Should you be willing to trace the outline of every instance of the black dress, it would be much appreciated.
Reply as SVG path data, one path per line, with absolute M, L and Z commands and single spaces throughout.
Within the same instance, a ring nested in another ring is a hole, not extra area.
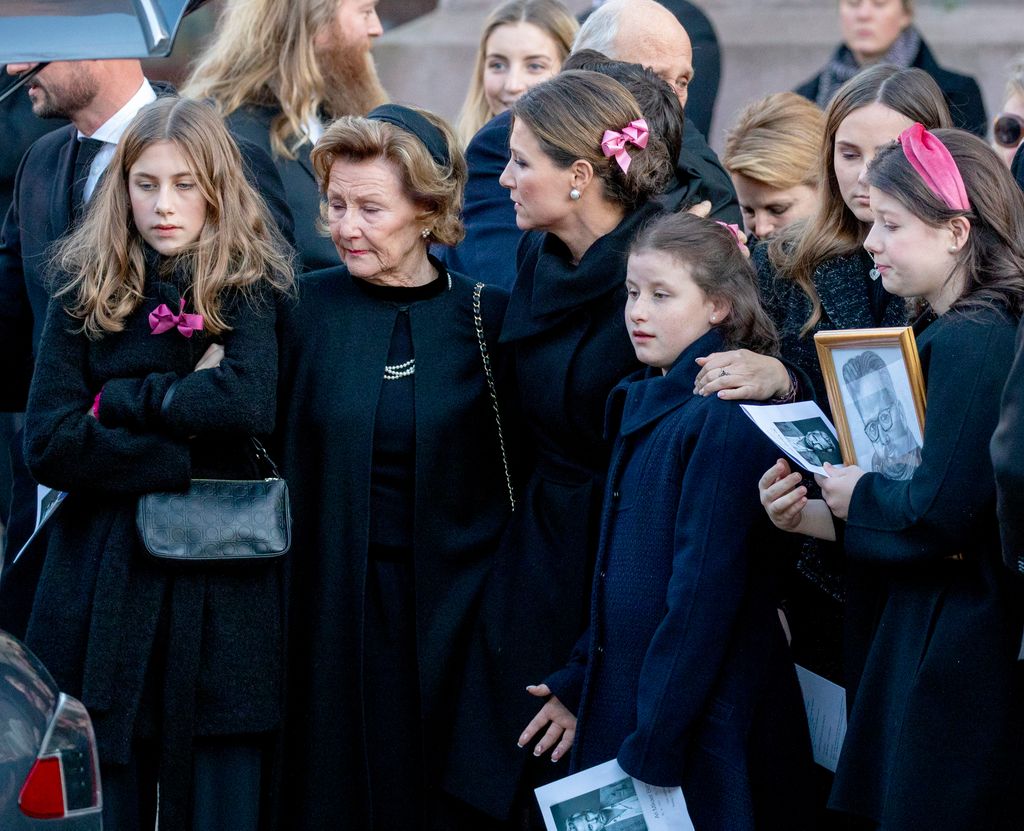
M 500 819 L 511 810 L 529 751 L 517 748 L 516 739 L 540 706 L 540 700 L 525 693 L 525 685 L 538 683 L 564 664 L 586 623 L 591 574 L 596 548 L 602 497 L 611 443 L 604 437 L 603 418 L 606 396 L 620 379 L 639 368 L 624 322 L 626 262 L 630 244 L 641 224 L 661 211 L 656 204 L 646 204 L 625 218 L 613 231 L 596 241 L 574 267 L 567 247 L 550 233 L 526 241 L 501 340 L 512 348 L 528 447 L 531 452 L 529 477 L 501 545 L 482 612 L 482 625 L 458 708 L 457 733 L 474 736 L 451 758 L 446 786 L 464 800 Z M 551 775 L 564 775 L 565 765 L 545 763 Z
M 93 718 L 102 764 L 108 770 L 135 762 L 140 738 L 159 745 L 160 828 L 189 828 L 193 736 L 253 735 L 279 726 L 283 640 L 280 564 L 276 561 L 182 569 L 151 558 L 142 548 L 135 526 L 136 502 L 142 492 L 184 489 L 192 477 L 258 478 L 247 436 L 271 432 L 275 414 L 276 350 L 274 301 L 258 290 L 253 301 L 228 294 L 222 311 L 232 329 L 217 338 L 226 351 L 220 367 L 193 373 L 192 369 L 214 339 L 199 331 L 186 339 L 175 329 L 153 336 L 147 317 L 161 302 L 177 310 L 179 297 L 188 297 L 189 282 L 151 251 L 144 298 L 121 332 L 93 340 L 73 331 L 77 324 L 58 301 L 51 302 L 29 397 L 26 425 L 26 460 L 37 481 L 70 493 L 51 521 L 52 531 L 25 638 L 65 691 L 81 699 Z M 98 421 L 90 413 L 95 394 L 103 389 Z
M 280 458 L 290 486 L 295 530 L 290 571 L 288 719 L 282 828 L 321 829 L 335 821 L 359 829 L 433 828 L 439 822 L 440 779 L 472 618 L 510 507 L 492 403 L 482 364 L 472 309 L 473 282 L 434 263 L 440 277 L 427 286 L 413 289 L 370 286 L 340 267 L 304 276 L 297 305 L 281 313 Z M 499 390 L 506 380 L 497 339 L 508 295 L 490 286 L 483 291 L 481 316 Z
M 987 448 L 999 417 L 999 396 L 1013 359 L 1016 321 L 996 310 L 948 312 L 917 333 L 928 398 L 922 460 L 910 481 L 897 481 L 867 472 L 853 490 L 845 536 L 846 555 L 872 570 L 883 590 L 874 609 L 864 609 L 868 641 L 859 652 L 865 656 L 848 691 L 849 724 L 832 793 L 831 807 L 877 822 L 883 828 L 976 829 L 990 831 L 1019 827 L 1024 806 L 1020 786 L 1024 753 L 1022 666 L 1017 660 L 1024 617 L 1021 589 L 1001 563 L 994 476 Z

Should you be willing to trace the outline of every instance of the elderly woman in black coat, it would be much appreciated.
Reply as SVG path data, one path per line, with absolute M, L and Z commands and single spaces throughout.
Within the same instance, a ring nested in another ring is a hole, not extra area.
M 593 72 L 569 71 L 528 91 L 514 106 L 510 159 L 501 178 L 512 199 L 520 229 L 545 232 L 525 237 L 519 251 L 519 271 L 500 338 L 512 351 L 530 455 L 530 475 L 504 538 L 484 603 L 482 636 L 459 704 L 460 734 L 473 732 L 474 742 L 453 758 L 448 787 L 499 819 L 509 814 L 528 753 L 516 747 L 516 738 L 539 704 L 523 689 L 563 664 L 585 624 L 589 578 L 597 542 L 597 525 L 610 446 L 603 436 L 603 405 L 612 387 L 638 366 L 621 314 L 627 249 L 638 228 L 661 209 L 651 200 L 672 176 L 673 166 L 661 137 L 649 132 L 635 99 L 615 80 Z
M 467 169 L 450 128 L 435 116 L 409 108 L 385 104 L 363 117 L 344 117 L 331 124 L 314 148 L 312 159 L 326 199 L 325 218 L 343 265 L 303 277 L 298 304 L 284 312 L 281 326 L 280 421 L 283 471 L 290 482 L 295 530 L 291 561 L 287 754 L 283 799 L 289 829 L 321 829 L 336 821 L 358 829 L 472 828 L 474 820 L 444 799 L 438 789 L 472 615 L 512 504 L 504 442 L 509 410 L 495 393 L 503 387 L 498 338 L 507 300 L 503 292 L 447 270 L 427 252 L 431 241 L 452 245 L 462 234 L 459 210 Z
M 913 24 L 914 0 L 839 0 L 839 16 L 843 37 L 842 43 L 819 74 L 794 90 L 824 108 L 843 84 L 863 69 L 874 64 L 887 64 L 902 68 L 918 68 L 928 73 L 940 87 L 950 110 L 954 125 L 984 137 L 989 127 L 980 89 L 974 78 L 941 67 Z

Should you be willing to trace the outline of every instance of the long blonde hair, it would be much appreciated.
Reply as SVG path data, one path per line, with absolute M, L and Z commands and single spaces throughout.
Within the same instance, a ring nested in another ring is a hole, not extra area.
M 860 249 L 868 231 L 843 200 L 835 172 L 835 137 L 843 121 L 853 112 L 872 103 L 878 103 L 930 128 L 951 126 L 949 110 L 941 91 L 935 81 L 922 70 L 914 68 L 904 69 L 882 64 L 864 70 L 845 83 L 833 98 L 825 112 L 825 125 L 819 159 L 820 200 L 816 212 L 805 222 L 794 223 L 775 236 L 769 246 L 769 257 L 779 277 L 795 281 L 811 300 L 812 312 L 801 331 L 804 336 L 821 320 L 822 310 L 821 302 L 813 283 L 814 273 L 821 264 L 832 258 L 850 255 Z
M 220 314 L 223 296 L 228 288 L 247 293 L 263 280 L 283 292 L 290 288 L 294 277 L 290 251 L 261 198 L 245 179 L 243 159 L 222 120 L 209 104 L 166 96 L 142 109 L 124 134 L 82 224 L 57 247 L 53 263 L 68 278 L 55 294 L 69 297 L 68 313 L 82 321 L 81 331 L 94 339 L 122 330 L 126 320 L 145 298 L 146 260 L 144 241 L 135 226 L 128 189 L 129 171 L 146 149 L 157 142 L 172 142 L 184 158 L 207 205 L 206 219 L 197 241 L 176 257 L 190 276 L 192 307 L 204 317 L 205 331 L 215 335 L 231 329 Z
M 737 117 L 736 122 L 726 135 L 722 163 L 730 174 L 741 175 L 774 189 L 785 190 L 802 185 L 817 188 L 820 174 L 819 158 L 824 127 L 824 115 L 816 104 L 793 92 L 782 92 L 769 95 L 746 106 Z
M 339 0 L 228 0 L 221 13 L 213 40 L 196 63 L 180 94 L 193 98 L 212 98 L 225 117 L 247 103 L 278 104 L 282 111 L 273 121 L 270 132 L 271 145 L 275 155 L 294 160 L 296 151 L 306 140 L 305 125 L 314 120 L 327 96 L 325 79 L 318 62 L 314 42 L 317 35 L 333 25 L 337 14 Z
M 568 55 L 579 26 L 574 16 L 560 0 L 510 0 L 493 10 L 486 20 L 483 28 L 468 92 L 457 121 L 456 132 L 462 147 L 466 146 L 480 128 L 492 117 L 485 97 L 483 81 L 486 58 L 487 42 L 494 30 L 501 26 L 519 23 L 529 23 L 538 27 L 553 40 L 558 50 L 560 63 Z

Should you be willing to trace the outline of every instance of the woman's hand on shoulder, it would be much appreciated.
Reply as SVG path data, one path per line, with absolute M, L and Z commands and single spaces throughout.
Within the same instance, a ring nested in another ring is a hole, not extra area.
M 749 400 L 762 401 L 784 397 L 790 392 L 791 382 L 789 372 L 780 360 L 744 349 L 715 353 L 695 360 L 702 367 L 696 378 L 694 393 L 705 397 L 714 394 L 725 400 Z
M 547 728 L 543 735 L 534 746 L 533 755 L 539 757 L 553 747 L 550 760 L 555 763 L 571 749 L 575 737 L 577 717 L 553 695 L 546 684 L 527 686 L 527 690 L 531 695 L 548 699 L 538 713 L 529 723 L 519 738 L 518 745 L 523 748 L 541 731 Z
M 194 371 L 199 371 L 218 367 L 225 356 L 224 346 L 214 343 L 209 346 L 195 366 Z

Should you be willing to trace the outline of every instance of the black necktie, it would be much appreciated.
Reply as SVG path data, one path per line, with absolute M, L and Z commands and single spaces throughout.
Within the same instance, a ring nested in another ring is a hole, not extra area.
M 85 204 L 84 195 L 85 187 L 93 161 L 100 149 L 104 146 L 105 142 L 96 139 L 83 137 L 79 139 L 78 153 L 75 164 L 72 194 L 72 207 L 76 217 L 80 215 Z

